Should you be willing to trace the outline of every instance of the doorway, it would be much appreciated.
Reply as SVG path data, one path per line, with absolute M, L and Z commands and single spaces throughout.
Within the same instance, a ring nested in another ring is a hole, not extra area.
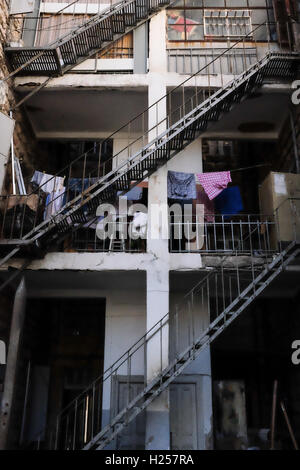
M 105 299 L 84 298 L 70 299 L 65 298 L 59 299 L 48 298 L 46 299 L 29 299 L 27 306 L 22 349 L 24 359 L 20 365 L 18 377 L 18 393 L 21 398 L 18 412 L 22 418 L 22 426 L 20 440 L 21 447 L 26 447 L 39 439 L 45 441 L 47 437 L 43 430 L 52 428 L 59 413 L 67 406 L 94 380 L 103 373 L 104 353 L 105 321 Z
M 198 450 L 201 446 L 201 437 L 204 431 L 203 426 L 203 421 L 200 416 L 201 410 L 201 392 L 203 384 L 201 375 L 191 375 L 178 377 L 170 386 L 170 445 L 172 450 Z M 142 412 L 119 434 L 116 440 L 115 445 L 116 450 L 141 450 L 145 449 L 146 412 Z M 112 385 L 112 416 L 114 416 L 119 412 L 127 405 L 128 389 L 126 376 L 117 376 Z M 135 376 L 132 380 L 130 386 L 130 392 L 133 397 L 142 391 L 144 387 L 143 376 Z

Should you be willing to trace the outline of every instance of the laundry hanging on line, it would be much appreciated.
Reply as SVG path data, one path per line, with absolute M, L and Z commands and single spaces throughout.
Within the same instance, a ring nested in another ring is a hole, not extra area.
M 168 171 L 168 198 L 173 199 L 188 200 L 192 199 L 196 199 L 196 186 L 195 175 L 191 173 L 187 173 L 171 171 Z
M 120 197 L 121 191 L 118 191 L 116 195 L 123 199 L 127 198 L 128 201 L 134 201 L 142 199 L 143 189 L 142 187 L 136 186 L 131 189 L 125 194 L 121 196 Z
M 133 220 L 130 224 L 131 228 L 131 232 L 134 237 L 139 238 L 146 238 L 147 234 L 147 224 L 148 218 L 147 214 L 139 211 L 138 211 L 133 214 Z
M 223 215 L 225 220 L 231 215 L 237 214 L 243 210 L 244 210 L 241 194 L 238 186 L 231 186 L 224 189 L 214 200 L 215 208 Z
M 232 182 L 231 178 L 230 171 L 222 171 L 224 172 L 219 172 L 199 173 L 195 175 L 197 179 L 204 189 L 209 199 L 211 200 L 218 196 L 227 186 L 229 182 Z
M 87 189 L 92 185 L 93 185 L 98 179 L 94 177 L 92 178 L 70 178 L 68 179 L 67 188 L 70 194 L 75 196 Z M 67 198 L 70 200 L 71 198 L 72 197 Z
M 196 203 L 204 205 L 204 220 L 207 222 L 214 222 L 215 220 L 214 214 L 215 212 L 214 202 L 208 198 L 207 194 L 206 193 L 203 188 L 204 187 L 200 187 L 199 190 L 197 187 L 197 198 Z
M 31 181 L 33 183 L 38 187 L 41 187 L 41 190 L 46 193 L 53 193 L 62 189 L 64 185 L 64 177 L 56 176 L 38 171 L 36 170 L 33 175 Z
M 46 220 L 50 218 L 54 215 L 64 206 L 66 193 L 65 192 L 65 188 L 63 188 L 58 191 L 50 193 L 47 196 L 45 204 L 44 216 L 44 220 Z

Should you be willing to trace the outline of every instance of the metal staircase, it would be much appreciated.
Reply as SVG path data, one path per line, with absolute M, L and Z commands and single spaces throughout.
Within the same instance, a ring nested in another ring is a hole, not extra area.
M 173 2 L 167 0 L 124 0 L 103 10 L 78 27 L 78 25 L 70 32 L 46 47 L 16 47 L 7 47 L 5 51 L 11 71 L 15 71 L 20 75 L 38 75 L 57 76 L 62 75 L 66 72 L 106 47 L 149 19 L 159 11 Z
M 214 64 L 224 56 L 225 51 L 199 71 L 113 134 L 110 138 L 114 138 L 120 133 L 127 132 L 129 144 L 109 160 L 102 163 L 99 158 L 97 167 L 91 171 L 87 170 L 91 159 L 94 155 L 94 151 L 84 153 L 55 176 L 65 175 L 71 180 L 73 169 L 81 164 L 82 172 L 82 180 L 88 181 L 87 187 L 83 187 L 75 197 L 70 186 L 65 187 L 65 203 L 61 209 L 49 219 L 42 221 L 36 214 L 30 222 L 25 211 L 27 208 L 26 201 L 34 195 L 23 196 L 23 212 L 17 215 L 11 214 L 9 221 L 7 215 L 11 196 L 1 196 L 2 208 L 0 250 L 6 255 L 0 262 L 0 266 L 22 249 L 27 254 L 35 255 L 41 249 L 48 249 L 49 245 L 56 243 L 72 231 L 94 220 L 97 207 L 102 203 L 114 201 L 119 190 L 123 195 L 133 186 L 148 177 L 206 130 L 211 123 L 220 119 L 223 114 L 230 111 L 234 106 L 247 97 L 265 81 L 280 77 L 281 80 L 291 81 L 297 75 L 300 61 L 300 54 L 291 52 L 270 52 L 237 76 L 233 71 L 225 84 L 215 91 L 217 87 L 209 84 L 206 90 L 199 84 L 204 75 L 208 76 L 209 83 Z M 167 103 L 167 115 L 152 127 L 148 126 L 148 117 L 157 111 L 163 102 Z M 139 125 L 143 132 L 137 137 L 129 137 Z M 179 103 L 176 99 L 179 90 L 182 97 L 182 104 L 173 106 L 172 102 Z M 241 47 L 241 40 L 226 50 L 232 52 L 233 47 Z M 33 194 L 40 195 L 44 187 L 40 186 Z M 94 166 L 96 160 L 91 160 Z M 189 91 L 189 96 L 184 95 Z M 141 149 L 136 151 L 137 146 Z M 124 155 L 129 157 L 124 159 Z
M 222 264 L 208 273 L 185 297 L 181 307 L 166 315 L 65 409 L 36 440 L 38 446 L 54 449 L 103 449 L 111 442 L 158 396 L 171 384 L 173 380 L 213 342 L 280 274 L 300 253 L 296 239 L 288 245 L 279 247 L 279 253 L 271 259 L 267 253 L 263 268 L 254 265 L 252 255 L 249 269 L 240 269 L 237 262 L 236 269 L 225 269 Z M 13 212 L 7 227 L 10 196 L 1 197 L 2 210 L 0 248 L 5 254 L 0 266 L 18 253 L 34 253 L 38 247 L 45 250 L 74 230 L 95 220 L 95 214 L 99 204 L 115 200 L 118 191 L 124 194 L 136 184 L 148 177 L 206 130 L 210 124 L 219 119 L 268 80 L 277 79 L 292 81 L 299 71 L 300 54 L 284 51 L 271 51 L 251 65 L 245 64 L 243 73 L 238 73 L 231 63 L 231 73 L 220 81 L 211 80 L 216 62 L 234 48 L 244 46 L 243 40 L 236 43 L 115 133 L 109 138 L 114 138 L 118 132 L 129 133 L 129 144 L 109 160 L 102 164 L 100 158 L 96 168 L 88 170 L 91 153 L 86 152 L 57 174 L 71 180 L 74 167 L 82 166 L 82 179 L 88 179 L 88 184 L 74 196 L 71 185 L 66 185 L 65 202 L 59 211 L 48 220 L 41 221 L 37 216 L 28 222 L 26 209 L 15 217 Z M 24 73 L 32 73 L 61 74 L 97 51 L 105 41 L 98 37 L 98 24 L 95 17 L 81 29 L 76 29 L 76 38 L 70 37 L 53 49 L 42 50 L 38 59 L 31 55 L 21 56 L 26 50 L 6 50 L 15 71 L 20 66 Z M 105 425 L 102 419 L 102 396 L 113 388 L 121 376 L 126 377 L 128 404 Z M 144 371 L 147 370 L 147 354 L 149 345 L 154 343 L 159 348 L 160 370 L 148 383 L 145 372 L 145 385 L 143 391 L 134 396 L 132 387 L 134 372 L 134 362 L 144 360 Z M 117 13 L 122 5 L 145 5 L 144 0 L 119 4 L 102 17 L 102 24 L 109 33 L 105 38 L 107 42 L 134 25 L 129 25 L 130 18 L 137 18 L 136 9 L 133 16 Z M 162 104 L 166 105 L 167 115 L 152 127 L 148 125 L 150 114 L 155 114 Z M 40 195 L 43 190 L 41 186 L 30 195 L 22 196 L 23 206 L 29 207 L 29 198 Z M 167 333 L 170 340 L 169 357 L 164 357 L 163 343 Z M 207 322 L 205 328 L 199 325 L 199 312 L 206 314 Z M 183 101 L 178 107 L 178 91 Z M 136 128 L 143 129 L 136 138 Z M 203 76 L 208 86 L 203 86 Z M 167 4 L 158 2 L 159 7 Z M 91 52 L 90 46 L 96 47 Z
M 237 319 L 254 300 L 283 272 L 287 265 L 294 261 L 300 254 L 299 241 L 294 240 L 285 246 L 273 259 L 266 259 L 263 267 L 258 268 L 253 265 L 246 269 L 240 269 L 237 264 L 235 269 L 226 270 L 222 263 L 199 281 L 190 292 L 186 294 L 181 305 L 172 312 L 167 314 L 156 324 L 82 393 L 61 412 L 51 430 L 41 433 L 42 439 L 38 435 L 35 441 L 38 450 L 42 448 L 72 450 L 77 449 L 90 450 L 94 449 L 99 450 L 103 449 L 117 437 L 153 400 L 160 395 L 187 366 L 201 355 L 205 348 L 211 344 L 233 321 Z M 108 395 L 121 376 L 127 385 L 127 405 L 105 425 L 101 421 L 103 393 Z M 157 349 L 157 357 L 161 358 L 160 369 L 148 384 L 146 378 L 144 389 L 135 395 L 133 387 L 136 361 L 140 363 L 144 359 L 144 371 L 147 371 L 147 353 L 149 345 Z M 163 342 L 165 337 L 169 337 L 169 357 L 163 357 Z M 199 318 L 206 315 L 206 327 L 199 325 Z

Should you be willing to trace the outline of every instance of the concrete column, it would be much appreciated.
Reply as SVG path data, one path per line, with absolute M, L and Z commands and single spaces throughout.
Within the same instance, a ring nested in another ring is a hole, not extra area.
M 167 63 L 166 40 L 166 12 L 167 11 L 163 10 L 152 18 L 149 25 L 149 72 L 167 72 Z
M 148 45 L 148 24 L 147 22 L 136 28 L 133 32 L 133 46 L 134 64 L 134 68 L 133 70 L 134 74 L 146 74 L 147 72 Z
M 11 415 L 11 411 L 15 388 L 15 384 L 17 372 L 17 363 L 21 339 L 25 314 L 26 296 L 26 290 L 24 278 L 23 277 L 17 289 L 15 296 L 13 308 L 9 343 L 3 394 L 2 398 L 0 418 L 0 450 L 4 450 L 6 448 Z
M 169 267 L 168 234 L 167 183 L 167 169 L 165 165 L 157 171 L 149 178 L 148 201 L 148 212 L 149 216 L 147 250 L 154 255 L 154 260 L 147 270 L 147 320 L 146 325 L 147 331 L 169 312 Z M 150 20 L 149 42 L 150 46 L 149 55 L 149 106 L 154 103 L 166 94 L 166 63 L 165 22 L 165 10 Z M 170 449 L 169 391 L 165 391 L 152 403 L 148 406 L 146 416 L 146 432 L 145 449 L 150 450 Z M 149 341 L 147 349 L 147 381 L 150 382 L 168 364 L 169 354 L 169 326 L 164 326 L 162 330 Z M 150 129 L 166 117 L 166 100 L 162 100 L 151 108 L 148 116 Z M 158 127 L 149 132 L 149 141 L 166 128 L 166 122 L 164 121 Z
M 151 140 L 166 129 L 166 121 L 164 121 L 167 112 L 166 105 L 166 99 L 160 99 L 166 95 L 166 79 L 167 65 L 166 42 L 165 24 L 166 20 L 166 14 L 164 10 L 151 19 L 149 29 L 149 75 L 148 73 L 149 83 L 148 94 L 149 106 L 153 105 L 149 110 L 149 140 Z M 157 123 L 161 123 L 158 127 L 152 129 Z M 159 100 L 160 100 L 157 104 L 153 104 Z
M 3 185 L 5 178 L 7 164 L 9 160 L 10 149 L 11 145 L 11 141 L 13 134 L 15 122 L 13 119 L 1 112 L 0 113 L 0 133 L 1 137 L 0 144 L 0 192 L 2 192 Z M 8 90 L 6 85 L 2 86 L 0 84 L 0 105 L 3 105 L 7 97 Z
M 40 7 L 41 0 L 35 0 L 34 4 L 34 8 L 33 12 L 26 15 L 25 20 L 25 26 L 24 24 L 25 29 L 22 37 L 24 44 L 25 47 L 33 47 L 35 41 L 36 31 L 38 23 L 38 19 Z
M 169 390 L 164 392 L 148 406 L 146 414 L 146 427 L 145 450 L 166 450 L 170 449 L 170 428 L 169 405 Z M 169 310 L 169 269 L 157 260 L 153 268 L 149 268 L 147 272 L 147 330 L 157 323 Z M 169 329 L 166 325 L 162 330 L 158 332 L 153 336 L 148 343 L 147 352 L 147 381 L 150 382 L 168 364 L 169 348 Z

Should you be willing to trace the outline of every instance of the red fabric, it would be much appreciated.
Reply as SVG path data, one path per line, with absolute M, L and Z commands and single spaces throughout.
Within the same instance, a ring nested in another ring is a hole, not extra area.
M 197 179 L 204 189 L 209 199 L 212 200 L 219 194 L 227 187 L 228 183 L 232 181 L 231 178 L 230 171 L 226 171 L 222 172 L 217 172 L 201 173 L 196 175 Z
M 198 188 L 200 189 L 197 188 L 197 204 L 203 204 L 204 206 L 204 220 L 207 222 L 213 222 L 215 221 L 214 212 L 214 203 L 210 200 L 202 187 Z

